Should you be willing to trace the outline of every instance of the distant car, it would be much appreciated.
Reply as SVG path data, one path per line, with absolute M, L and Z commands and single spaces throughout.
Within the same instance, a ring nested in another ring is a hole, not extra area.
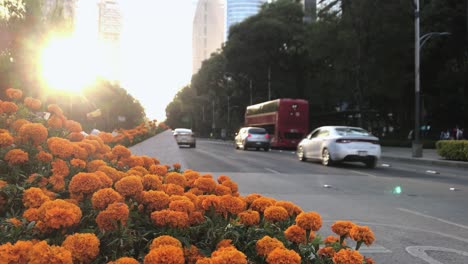
M 323 165 L 328 166 L 338 162 L 348 161 L 353 162 L 363 162 L 368 168 L 375 168 L 381 155 L 381 147 L 379 143 L 379 139 L 360 127 L 334 126 L 324 126 L 314 130 L 303 139 L 297 146 L 297 155 L 300 161 L 304 161 L 308 159 L 320 160 Z
M 265 151 L 269 151 L 270 147 L 270 136 L 266 129 L 258 127 L 242 127 L 237 134 L 236 132 L 235 141 L 235 145 L 236 149 L 242 148 L 242 149 L 246 150 L 249 148 L 256 148 L 258 151 L 261 147 Z
M 176 128 L 175 130 L 174 128 L 173 134 L 178 145 L 188 145 L 191 147 L 195 148 L 196 146 L 196 140 L 193 132 L 191 129 L 181 128 Z

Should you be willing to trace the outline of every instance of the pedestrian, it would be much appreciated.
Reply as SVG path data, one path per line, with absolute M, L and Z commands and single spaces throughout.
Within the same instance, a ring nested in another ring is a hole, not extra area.
M 456 134 L 456 140 L 463 140 L 463 129 L 461 129 L 457 127 Z

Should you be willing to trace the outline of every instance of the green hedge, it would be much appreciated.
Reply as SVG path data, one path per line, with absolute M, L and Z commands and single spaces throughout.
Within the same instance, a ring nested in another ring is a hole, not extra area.
M 436 145 L 437 153 L 441 156 L 447 159 L 453 160 L 468 161 L 468 140 L 440 140 L 442 141 L 437 141 Z

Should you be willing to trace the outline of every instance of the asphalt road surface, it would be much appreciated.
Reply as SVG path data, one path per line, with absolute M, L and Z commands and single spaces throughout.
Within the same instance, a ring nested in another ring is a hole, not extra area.
M 331 235 L 330 226 L 335 220 L 351 220 L 361 225 L 368 225 L 375 232 L 376 242 L 370 247 L 363 246 L 360 251 L 364 255 L 373 257 L 379 263 L 409 263 L 413 264 L 468 263 L 468 173 L 462 169 L 413 164 L 382 160 L 376 169 L 368 169 L 358 163 L 343 164 L 332 167 L 325 167 L 315 162 L 300 162 L 293 151 L 285 151 L 273 150 L 269 152 L 236 150 L 232 143 L 199 139 L 196 148 L 180 148 L 179 153 L 183 169 L 192 169 L 218 177 L 220 175 L 228 175 L 239 184 L 241 195 L 257 193 L 277 199 L 291 201 L 302 207 L 303 211 L 315 211 L 321 214 L 324 224 L 319 233 L 323 236 Z

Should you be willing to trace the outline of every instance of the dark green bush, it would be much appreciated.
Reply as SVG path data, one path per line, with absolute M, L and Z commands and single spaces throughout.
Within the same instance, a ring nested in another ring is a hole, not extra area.
M 437 153 L 441 156 L 447 159 L 453 160 L 468 161 L 468 140 L 440 140 L 442 141 L 437 141 L 436 145 Z

